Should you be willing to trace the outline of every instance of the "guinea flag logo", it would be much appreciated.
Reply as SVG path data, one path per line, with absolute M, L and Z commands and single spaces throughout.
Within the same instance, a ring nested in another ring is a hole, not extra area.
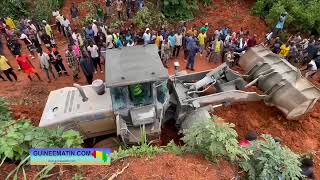
M 93 153 L 91 155 L 95 158 L 99 158 L 104 162 L 106 162 L 108 158 L 108 154 L 106 152 L 100 151 L 93 151 Z

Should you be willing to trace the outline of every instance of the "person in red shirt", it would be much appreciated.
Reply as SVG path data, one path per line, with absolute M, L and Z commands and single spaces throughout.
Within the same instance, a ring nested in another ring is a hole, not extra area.
M 39 75 L 36 71 L 34 67 L 30 61 L 28 57 L 29 56 L 23 55 L 22 56 L 20 52 L 16 58 L 18 64 L 23 72 L 27 74 L 28 78 L 32 81 L 32 79 L 31 75 L 35 74 L 41 82 L 41 79 Z
M 248 48 L 256 46 L 257 42 L 256 39 L 257 35 L 255 33 L 254 36 L 250 37 L 247 42 L 247 46 L 250 47 Z
M 239 144 L 241 147 L 248 147 L 252 146 L 252 143 L 250 142 L 257 140 L 257 133 L 254 131 L 249 132 L 246 136 L 245 139 L 240 141 Z

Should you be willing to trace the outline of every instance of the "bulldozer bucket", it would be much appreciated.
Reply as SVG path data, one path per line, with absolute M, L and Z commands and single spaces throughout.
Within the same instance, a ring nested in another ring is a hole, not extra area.
M 265 100 L 266 104 L 273 106 L 275 106 L 283 112 L 287 119 L 297 119 L 307 112 L 311 111 L 320 96 L 320 90 L 304 77 L 302 77 L 300 70 L 290 64 L 288 61 L 273 53 L 268 49 L 263 46 L 256 46 L 258 47 L 251 48 L 241 57 L 239 63 L 247 76 L 247 81 L 258 79 L 257 84 L 258 88 L 264 92 L 268 96 Z

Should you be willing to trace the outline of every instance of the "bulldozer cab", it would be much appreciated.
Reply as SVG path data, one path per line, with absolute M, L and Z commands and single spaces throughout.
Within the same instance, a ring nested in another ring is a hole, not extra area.
M 153 83 L 150 82 L 146 83 L 141 83 L 126 86 L 116 87 L 112 87 L 111 90 L 112 100 L 113 104 L 113 108 L 115 111 L 127 108 L 130 106 L 135 107 L 144 106 L 152 104 L 154 101 L 152 91 L 152 84 Z
M 164 111 L 166 102 L 170 103 L 165 99 L 169 99 L 169 93 L 167 89 L 166 83 L 169 78 L 167 70 L 163 65 L 157 51 L 156 45 L 144 46 L 126 47 L 122 49 L 113 49 L 106 52 L 106 86 L 110 89 L 113 109 L 117 117 L 118 134 L 122 136 L 124 142 L 139 142 L 141 129 L 142 125 L 146 130 L 147 135 L 160 133 L 162 114 Z

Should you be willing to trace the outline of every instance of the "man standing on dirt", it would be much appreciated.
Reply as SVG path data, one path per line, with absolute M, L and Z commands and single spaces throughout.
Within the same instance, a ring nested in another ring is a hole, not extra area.
M 51 39 L 53 36 L 53 32 L 50 25 L 44 20 L 42 21 L 45 26 L 45 31 L 48 36 L 50 36 Z
M 288 15 L 288 14 L 289 13 L 285 12 L 281 14 L 279 18 L 279 20 L 276 25 L 275 29 L 275 33 L 273 33 L 273 37 L 277 37 L 283 29 L 284 27 L 285 20 L 287 19 Z
M 106 12 L 107 16 L 111 17 L 112 15 L 112 1 L 110 0 L 106 0 Z
M 63 16 L 59 14 L 56 16 L 56 24 L 57 28 L 61 35 L 61 31 L 66 38 L 66 35 L 64 29 L 62 25 L 63 21 Z
M 50 62 L 50 58 L 49 55 L 43 52 L 42 49 L 39 49 L 38 51 L 40 59 L 40 66 L 45 72 L 48 78 L 48 82 L 50 83 L 51 81 L 50 74 L 50 72 L 55 80 L 57 79 L 54 73 L 53 72 L 52 67 Z
M 223 44 L 223 40 L 222 42 L 221 37 L 218 37 L 218 39 L 215 39 L 213 45 L 214 46 L 213 50 L 214 58 L 214 62 L 218 62 L 221 61 L 222 57 Z
M 76 25 L 79 25 L 79 11 L 75 4 L 76 3 L 72 3 L 72 7 L 70 9 L 70 13 L 72 18 L 72 22 Z
M 170 49 L 170 55 L 169 56 L 170 58 L 174 56 L 173 52 L 174 54 L 174 52 L 176 40 L 175 36 L 173 32 L 171 32 L 168 37 L 168 41 Z
M 79 65 L 79 61 L 76 55 L 73 51 L 73 48 L 71 44 L 70 46 L 69 44 L 68 49 L 66 52 L 66 56 L 69 67 L 72 69 L 73 73 L 73 80 L 76 81 L 79 79 L 79 71 L 80 73 Z
M 93 20 L 92 27 L 91 25 L 94 34 L 93 35 L 93 39 L 96 44 L 97 42 L 98 35 L 97 37 L 98 33 L 98 28 L 97 21 L 95 20 Z
M 122 16 L 123 6 L 123 1 L 121 0 L 117 0 L 116 3 L 116 8 L 119 20 L 121 20 Z
M 113 37 L 111 32 L 108 30 L 107 33 L 106 39 L 106 43 L 107 49 L 112 49 L 113 48 L 113 44 L 112 40 L 113 42 Z
M 66 70 L 65 66 L 64 66 L 62 57 L 59 53 L 56 48 L 49 48 L 49 52 L 50 62 L 55 68 L 58 74 L 58 76 L 61 76 L 62 75 L 62 71 L 66 76 L 69 76 L 68 72 Z
M 88 84 L 92 84 L 93 78 L 94 66 L 92 62 L 88 56 L 87 52 L 84 52 L 81 58 L 80 59 L 80 65 L 83 72 L 86 78 Z
M 151 41 L 151 36 L 150 29 L 148 28 L 146 28 L 146 30 L 144 34 L 143 33 L 144 46 L 148 45 Z
M 71 29 L 70 25 L 71 25 L 70 21 L 64 16 L 63 17 L 63 18 L 62 24 L 64 31 L 66 35 L 67 38 L 68 36 L 68 39 L 71 35 Z
M 197 53 L 198 51 L 199 53 L 199 47 L 197 46 L 196 39 L 195 41 L 192 37 L 192 39 L 190 39 L 187 46 L 188 46 L 188 60 L 187 64 L 186 69 L 190 69 L 191 71 L 195 71 L 194 68 L 195 57 Z
M 35 74 L 40 81 L 42 81 L 39 75 L 36 71 L 34 67 L 30 61 L 28 57 L 29 56 L 23 55 L 21 55 L 21 51 L 18 56 L 16 58 L 18 64 L 23 72 L 27 74 L 27 75 L 31 82 L 32 81 L 33 81 L 32 77 L 30 76 Z
M 95 70 L 95 74 L 96 74 L 98 69 L 97 68 L 98 65 L 102 74 L 103 72 L 103 71 L 101 67 L 100 59 L 99 54 L 99 48 L 91 42 L 90 41 L 90 45 L 87 48 L 88 51 L 93 62 L 93 63 Z
M 198 39 L 200 47 L 200 55 L 201 57 L 205 48 L 205 44 L 207 36 L 206 35 L 205 30 L 202 30 L 200 34 L 199 32 Z
M 11 74 L 16 81 L 17 81 L 17 77 L 11 65 L 6 57 L 0 54 L 0 71 L 2 71 L 11 82 L 13 81 L 11 77 L 10 76 Z M 6 80 L 3 77 L 1 78 L 4 80 Z
M 175 38 L 176 42 L 175 40 L 175 45 L 173 53 L 173 56 L 178 57 L 179 55 L 180 49 L 182 45 L 183 37 L 182 33 L 180 32 L 182 31 L 177 31 L 179 32 L 175 34 Z

